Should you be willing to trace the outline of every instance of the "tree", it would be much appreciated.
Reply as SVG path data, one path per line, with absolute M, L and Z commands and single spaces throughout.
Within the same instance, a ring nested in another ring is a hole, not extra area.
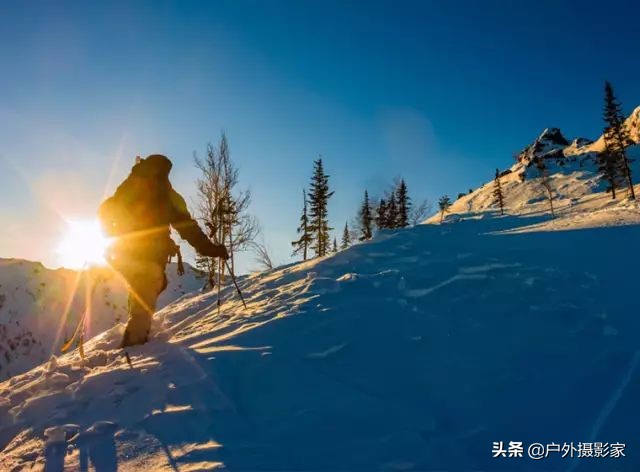
M 341 244 L 340 248 L 343 250 L 348 248 L 351 244 L 351 236 L 349 231 L 348 224 L 346 221 L 345 224 L 342 237 Z
M 385 199 L 381 198 L 377 209 L 376 214 L 375 222 L 378 229 L 382 229 L 386 228 L 387 220 L 387 204 Z
M 251 195 L 249 191 L 237 190 L 239 178 L 239 171 L 230 158 L 230 154 L 226 136 L 223 131 L 217 148 L 208 143 L 206 156 L 203 160 L 194 154 L 195 165 L 202 172 L 196 182 L 197 190 L 197 213 L 199 219 L 207 229 L 209 237 L 217 243 L 226 245 L 230 257 L 231 271 L 235 266 L 235 253 L 248 249 L 259 233 L 260 229 L 256 218 L 247 213 L 251 200 Z M 199 257 L 195 260 L 197 267 L 207 273 L 211 285 L 217 272 L 223 275 L 224 267 L 220 261 L 209 258 Z
M 449 196 L 445 195 L 439 199 L 438 203 L 441 216 L 440 220 L 440 224 L 442 224 L 445 213 L 448 212 L 451 205 L 451 202 Z
M 302 253 L 303 259 L 305 262 L 308 257 L 308 250 L 313 240 L 310 227 L 308 214 L 306 190 L 304 188 L 302 192 L 303 198 L 303 210 L 300 219 L 300 224 L 297 229 L 297 231 L 299 238 L 291 243 L 294 248 L 293 255 Z
M 544 162 L 544 158 L 540 156 L 534 156 L 533 161 L 538 171 L 540 184 L 544 190 L 547 198 L 549 202 L 551 214 L 553 219 L 555 216 L 553 202 L 553 195 L 551 182 L 548 173 L 546 165 Z
M 605 143 L 608 143 L 609 151 L 613 156 L 620 173 L 626 180 L 630 195 L 629 198 L 635 201 L 635 194 L 630 166 L 632 160 L 627 156 L 626 147 L 633 143 L 629 136 L 628 130 L 626 126 L 621 104 L 616 98 L 611 84 L 607 81 L 605 84 L 605 104 L 603 116 L 606 124 L 604 135 Z
M 333 228 L 329 227 L 327 211 L 328 201 L 334 192 L 329 190 L 328 180 L 329 176 L 324 171 L 322 159 L 321 157 L 314 162 L 314 172 L 312 177 L 311 188 L 308 194 L 310 209 L 310 230 L 313 238 L 312 242 L 314 251 L 317 256 L 323 256 L 327 254 L 330 243 L 330 237 L 329 233 Z
M 615 154 L 611 152 L 608 142 L 608 140 L 605 136 L 604 141 L 604 149 L 598 153 L 596 158 L 598 169 L 601 174 L 600 179 L 606 181 L 608 185 L 606 191 L 612 193 L 612 199 L 616 199 L 616 188 L 620 187 L 624 185 L 622 175 L 621 177 L 617 163 Z
M 422 221 L 427 218 L 432 209 L 431 204 L 427 199 L 423 199 L 418 205 L 413 205 L 411 210 L 410 217 L 410 222 L 413 227 Z
M 259 242 L 253 242 L 251 246 L 252 246 L 255 255 L 255 259 L 259 266 L 259 270 L 263 271 L 272 270 L 274 266 L 269 249 L 266 243 L 263 240 Z
M 394 188 L 390 193 L 388 199 L 386 215 L 386 226 L 384 227 L 392 229 L 399 227 L 397 226 L 398 218 L 398 214 L 397 197 Z
M 337 240 L 334 236 L 333 243 L 332 252 L 335 253 L 339 252 L 338 251 L 338 247 Z
M 409 219 L 411 203 L 406 184 L 404 179 L 401 179 L 399 183 L 395 192 L 397 203 L 397 216 L 396 227 L 403 228 L 409 226 Z
M 372 220 L 371 209 L 367 190 L 365 190 L 363 203 L 359 212 L 359 223 L 360 235 L 359 240 L 363 241 L 371 239 L 372 235 Z
M 500 174 L 498 169 L 496 169 L 495 173 L 493 194 L 494 198 L 494 204 L 497 204 L 499 206 L 501 215 L 504 215 L 504 197 L 501 185 L 500 178 Z

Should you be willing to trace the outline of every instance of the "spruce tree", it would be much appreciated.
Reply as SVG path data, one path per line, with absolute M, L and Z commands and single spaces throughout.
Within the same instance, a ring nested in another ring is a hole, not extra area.
M 332 249 L 333 253 L 337 253 L 338 251 L 338 247 L 337 240 L 334 236 L 333 243 L 333 247 Z
M 440 220 L 440 224 L 442 224 L 444 216 L 445 213 L 449 211 L 449 207 L 451 206 L 451 202 L 449 197 L 448 195 L 444 195 L 439 199 L 438 203 L 441 216 Z
M 387 204 L 385 199 L 381 198 L 377 209 L 375 221 L 376 225 L 378 229 L 385 229 L 387 220 Z
M 394 190 L 391 191 L 388 200 L 386 216 L 386 228 L 392 229 L 397 228 L 398 216 L 398 212 L 397 197 Z
M 328 181 L 329 176 L 325 174 L 321 157 L 318 160 L 314 161 L 314 173 L 312 177 L 311 188 L 308 194 L 310 209 L 310 230 L 313 240 L 313 248 L 316 256 L 323 256 L 327 254 L 330 246 L 330 237 L 329 233 L 333 228 L 329 227 L 327 210 L 329 198 L 334 194 L 329 189 Z
M 606 191 L 612 193 L 612 199 L 616 199 L 616 188 L 620 187 L 624 184 L 617 165 L 615 154 L 611 152 L 608 142 L 608 140 L 605 136 L 604 143 L 604 149 L 598 153 L 596 160 L 597 160 L 598 169 L 601 175 L 600 179 L 606 181 L 608 185 Z
M 397 227 L 402 228 L 409 226 L 409 219 L 411 203 L 406 184 L 402 178 L 395 192 L 397 203 L 397 221 L 396 223 Z
M 370 240 L 372 236 L 372 220 L 371 209 L 367 190 L 365 189 L 364 198 L 359 214 L 359 218 L 360 230 L 361 234 L 359 238 L 360 241 Z
M 629 198 L 635 201 L 635 195 L 630 165 L 632 160 L 627 157 L 626 147 L 633 143 L 629 136 L 628 130 L 625 124 L 621 104 L 615 97 L 612 86 L 609 82 L 605 82 L 605 106 L 603 115 L 606 125 L 604 132 L 604 136 L 605 142 L 608 142 L 609 150 L 613 155 L 620 173 L 626 180 L 630 195 Z
M 341 243 L 341 247 L 339 247 L 343 250 L 348 248 L 351 244 L 351 236 L 349 232 L 348 225 L 349 224 L 345 222 Z
M 504 215 L 504 198 L 500 180 L 500 174 L 498 168 L 495 172 L 494 187 L 493 193 L 494 199 L 494 204 L 497 204 L 499 206 L 501 215 Z
M 306 261 L 308 257 L 308 250 L 312 242 L 312 236 L 309 222 L 307 204 L 306 192 L 303 188 L 302 195 L 303 193 L 303 210 L 300 219 L 300 224 L 297 231 L 299 238 L 291 243 L 294 248 L 293 255 L 302 253 L 303 259 Z

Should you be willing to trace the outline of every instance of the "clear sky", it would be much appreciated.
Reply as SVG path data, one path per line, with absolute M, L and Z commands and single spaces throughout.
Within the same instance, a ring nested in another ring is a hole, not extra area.
M 233 158 L 241 169 L 241 183 L 253 191 L 252 212 L 259 218 L 277 263 L 287 261 L 299 216 L 302 187 L 308 184 L 314 158 L 322 154 L 335 194 L 330 203 L 330 218 L 338 236 L 346 220 L 354 216 L 364 188 L 377 196 L 395 176 L 405 176 L 413 199 L 454 196 L 489 179 L 495 167 L 508 168 L 514 154 L 547 126 L 560 127 L 568 138 L 600 134 L 603 80 L 611 80 L 627 112 L 640 105 L 639 12 L 638 2 L 482 1 L 266 1 L 233 1 L 65 2 L 3 1 L 0 9 L 0 257 L 23 257 L 57 265 L 53 250 L 65 228 L 63 218 L 91 218 L 105 192 L 110 194 L 127 174 L 136 154 L 164 153 L 174 161 L 173 184 L 188 200 L 194 196 L 192 155 L 226 130 Z

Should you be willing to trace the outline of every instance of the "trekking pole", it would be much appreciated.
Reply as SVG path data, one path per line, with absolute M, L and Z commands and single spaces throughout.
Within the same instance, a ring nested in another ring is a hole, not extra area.
M 218 316 L 220 316 L 221 306 L 220 294 L 221 274 L 221 265 L 218 261 L 217 266 L 217 306 Z
M 245 309 L 247 308 L 243 295 L 238 285 L 234 274 L 231 269 L 227 260 L 225 260 L 225 264 L 228 271 L 231 277 L 233 283 L 240 298 Z

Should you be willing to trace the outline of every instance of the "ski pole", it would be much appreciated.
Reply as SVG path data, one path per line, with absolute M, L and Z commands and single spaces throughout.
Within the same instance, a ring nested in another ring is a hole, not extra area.
M 225 264 L 228 271 L 230 275 L 237 292 L 240 298 L 245 309 L 247 308 L 243 295 L 238 285 L 234 274 L 231 269 L 227 260 L 224 260 Z
M 220 316 L 221 306 L 220 294 L 221 274 L 221 270 L 222 266 L 218 261 L 217 266 L 217 306 L 218 316 Z

